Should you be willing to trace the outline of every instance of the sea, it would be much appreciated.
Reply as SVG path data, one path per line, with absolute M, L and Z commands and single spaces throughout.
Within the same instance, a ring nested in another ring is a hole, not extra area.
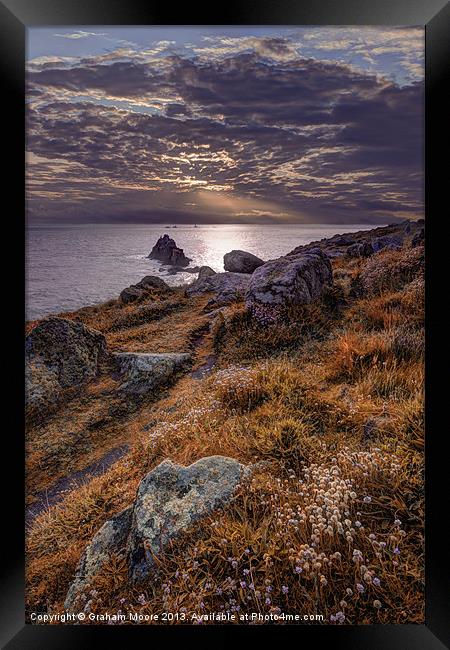
M 337 234 L 372 229 L 374 225 L 358 224 L 233 225 L 181 225 L 153 224 L 149 225 L 121 224 L 91 224 L 59 225 L 29 225 L 26 234 L 26 319 L 32 320 L 53 314 L 103 302 L 118 296 L 122 289 L 138 281 L 147 274 L 161 277 L 171 286 L 187 284 L 197 278 L 196 274 L 181 272 L 174 275 L 168 274 L 169 267 L 165 267 L 159 262 L 147 258 L 158 237 L 168 233 L 192 260 L 190 267 L 208 265 L 218 272 L 223 270 L 223 255 L 235 249 L 248 251 L 265 260 L 274 259 L 287 253 L 297 246 Z

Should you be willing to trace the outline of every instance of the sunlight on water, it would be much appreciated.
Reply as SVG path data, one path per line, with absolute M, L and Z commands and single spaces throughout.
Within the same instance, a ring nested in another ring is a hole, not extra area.
M 146 258 L 160 235 L 169 234 L 192 260 L 191 266 L 207 265 L 218 271 L 223 271 L 223 255 L 234 249 L 245 250 L 267 260 L 286 254 L 297 246 L 340 233 L 369 229 L 373 227 L 368 225 L 268 225 L 206 225 L 195 227 L 191 225 L 180 225 L 174 228 L 163 225 L 91 225 L 50 226 L 31 226 L 27 233 L 27 318 L 31 319 L 104 301 L 117 296 L 123 288 L 138 281 L 145 275 L 157 275 L 164 278 L 170 285 L 184 284 L 195 280 L 196 274 L 183 272 L 170 276 L 162 263 Z

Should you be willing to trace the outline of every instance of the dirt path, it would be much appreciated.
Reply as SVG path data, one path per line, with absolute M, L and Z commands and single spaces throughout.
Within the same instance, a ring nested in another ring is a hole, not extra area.
M 26 509 L 25 521 L 28 527 L 40 513 L 61 501 L 72 491 L 89 482 L 92 478 L 102 475 L 116 462 L 122 458 L 129 452 L 130 444 L 124 443 L 107 451 L 100 459 L 91 463 L 84 467 L 59 478 L 47 488 L 38 492 L 33 501 Z M 213 351 L 209 328 L 210 322 L 204 323 L 196 330 L 190 342 L 190 346 L 197 363 L 188 375 L 198 381 L 211 372 L 216 363 L 216 356 Z
M 37 515 L 61 501 L 68 493 L 84 484 L 88 482 L 93 478 L 101 475 L 112 465 L 123 457 L 129 451 L 129 445 L 126 444 L 110 450 L 100 459 L 81 470 L 76 471 L 58 480 L 48 489 L 42 491 L 36 495 L 36 501 L 25 509 L 25 521 L 26 525 L 30 525 Z

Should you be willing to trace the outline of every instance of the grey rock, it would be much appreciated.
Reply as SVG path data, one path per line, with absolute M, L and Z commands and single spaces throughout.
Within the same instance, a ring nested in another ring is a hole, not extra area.
M 364 241 L 353 244 L 346 249 L 346 255 L 350 257 L 368 257 L 374 253 L 374 250 L 371 243 L 368 241 Z
M 156 259 L 173 266 L 182 266 L 180 267 L 188 266 L 191 261 L 191 259 L 185 256 L 183 250 L 176 245 L 175 241 L 166 234 L 159 238 L 157 242 L 148 256 L 151 259 Z
M 373 238 L 371 241 L 372 247 L 375 252 L 386 249 L 387 250 L 398 250 L 402 247 L 403 243 L 403 238 L 399 235 L 386 235 L 381 237 Z
M 128 541 L 128 551 L 130 576 L 133 581 L 138 582 L 147 577 L 149 572 L 154 566 L 154 558 L 166 547 L 168 543 L 193 524 L 228 502 L 242 480 L 250 474 L 250 469 L 233 459 L 220 456 L 213 456 L 202 459 L 187 467 L 177 465 L 169 460 L 164 461 L 147 475 L 140 483 L 134 508 L 130 535 Z
M 91 580 L 109 561 L 112 554 L 125 554 L 127 541 L 131 525 L 133 508 L 129 507 L 109 520 L 101 527 L 85 550 L 78 565 L 74 579 L 69 588 L 64 605 L 65 611 L 82 611 L 84 603 L 79 603 L 79 597 L 88 587 Z
M 50 409 L 58 402 L 62 390 L 80 385 L 97 375 L 101 365 L 108 357 L 105 338 L 101 332 L 88 328 L 81 323 L 56 317 L 50 317 L 40 322 L 28 335 L 25 340 L 26 407 L 28 415 Z
M 257 268 L 263 265 L 264 261 L 251 253 L 240 250 L 234 250 L 224 255 L 224 267 L 225 271 L 240 273 L 246 273 L 251 274 Z
M 156 276 L 146 276 L 137 283 L 128 287 L 121 292 L 120 296 L 120 300 L 126 304 L 140 300 L 150 291 L 154 290 L 160 292 L 167 292 L 171 290 L 170 288 L 164 280 Z
M 336 235 L 329 239 L 329 242 L 336 246 L 349 246 L 353 244 L 354 243 L 354 239 L 349 236 L 343 235 Z
M 332 271 L 329 259 L 320 249 L 316 248 L 297 255 L 283 257 L 266 263 L 254 271 L 251 277 L 245 300 L 247 307 L 251 308 L 261 305 L 275 305 L 308 303 L 320 296 L 324 288 L 332 282 Z
M 216 271 L 214 271 L 211 267 L 207 266 L 201 266 L 198 272 L 198 279 L 211 276 L 216 275 Z
M 120 389 L 130 394 L 137 395 L 145 394 L 155 390 L 160 387 L 169 383 L 173 378 L 175 374 L 188 368 L 191 358 L 189 354 L 183 353 L 165 353 L 161 354 L 153 353 L 131 353 L 118 353 L 114 355 L 117 363 L 120 374 L 123 376 L 124 381 L 120 387 Z
M 141 288 L 148 290 L 154 289 L 160 291 L 170 291 L 170 287 L 162 278 L 155 276 L 145 276 L 142 280 L 135 285 L 136 287 Z
M 196 280 L 186 288 L 186 296 L 198 296 L 207 293 L 214 293 L 213 299 L 210 302 L 210 307 L 226 304 L 236 301 L 243 298 L 248 287 L 251 275 L 243 274 L 224 272 L 208 276 L 204 276 Z
M 131 285 L 123 290 L 120 294 L 119 298 L 122 302 L 126 304 L 140 300 L 145 295 L 145 290 L 141 288 L 136 287 L 135 285 Z

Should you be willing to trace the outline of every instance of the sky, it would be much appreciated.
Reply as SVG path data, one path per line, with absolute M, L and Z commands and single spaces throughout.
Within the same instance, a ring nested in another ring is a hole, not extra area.
M 27 96 L 26 181 L 27 215 L 30 222 L 59 223 L 391 223 L 397 220 L 423 218 L 424 76 L 424 32 L 422 27 L 158 27 L 65 26 L 27 29 Z

